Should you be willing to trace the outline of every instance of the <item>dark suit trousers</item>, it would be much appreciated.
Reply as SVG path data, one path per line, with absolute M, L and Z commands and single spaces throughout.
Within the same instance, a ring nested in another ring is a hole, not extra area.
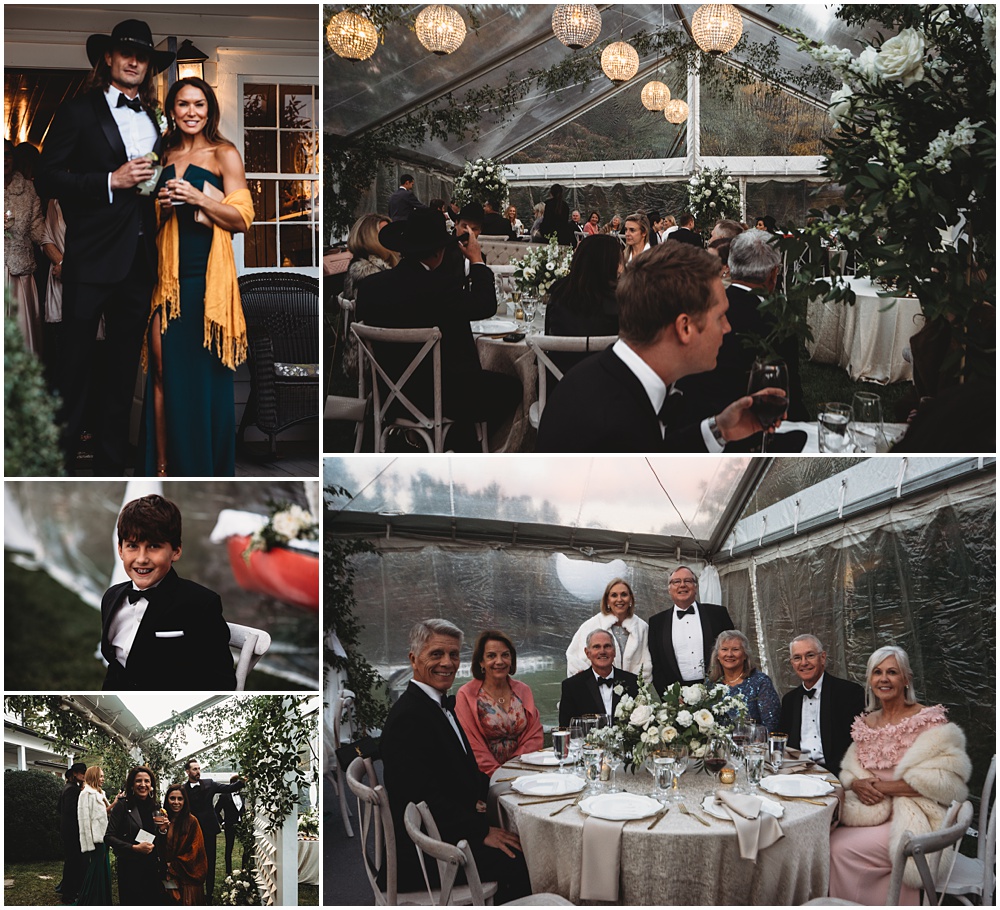
M 138 243 L 130 271 L 123 281 L 113 284 L 66 283 L 64 289 L 64 322 L 61 328 L 60 360 L 57 370 L 59 392 L 62 398 L 63 449 L 71 470 L 88 411 L 88 403 L 93 399 L 93 412 L 96 416 L 94 474 L 121 475 L 126 465 L 131 407 L 139 364 L 142 341 L 149 315 L 151 298 L 156 276 L 143 243 Z M 98 357 L 96 336 L 102 313 L 105 318 L 105 339 L 102 353 Z
M 237 822 L 231 822 L 226 824 L 224 831 L 225 839 L 225 864 L 227 875 L 231 875 L 233 867 L 233 854 L 236 836 L 236 832 Z

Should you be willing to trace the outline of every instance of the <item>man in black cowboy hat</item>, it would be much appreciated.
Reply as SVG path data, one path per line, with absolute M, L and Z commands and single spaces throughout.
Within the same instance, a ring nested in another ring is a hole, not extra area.
M 483 230 L 485 214 L 483 206 L 476 202 L 469 202 L 458 212 L 455 222 L 455 235 L 460 241 L 447 246 L 442 267 L 459 283 L 467 296 L 466 301 L 469 307 L 469 319 L 483 319 L 495 315 L 497 307 L 495 280 L 492 271 L 485 265 L 478 239 Z
M 483 264 L 478 242 L 472 233 L 462 241 L 448 233 L 442 213 L 427 208 L 415 210 L 406 221 L 392 222 L 379 232 L 379 242 L 387 248 L 401 253 L 403 257 L 394 269 L 371 276 L 359 285 L 356 306 L 357 318 L 371 326 L 400 328 L 439 327 L 442 333 L 441 352 L 443 413 L 464 426 L 449 433 L 448 446 L 476 448 L 470 425 L 481 420 L 495 427 L 512 413 L 523 394 L 518 379 L 482 369 L 469 321 L 493 315 L 496 306 L 493 274 Z M 407 395 L 428 414 L 433 410 L 432 365 L 425 359 L 407 385 Z M 389 345 L 375 353 L 383 367 L 396 380 L 411 362 L 414 352 L 401 345 Z M 442 267 L 447 249 L 455 244 L 470 261 L 470 290 L 466 291 L 449 270 Z
M 64 773 L 67 783 L 59 797 L 58 806 L 60 821 L 60 837 L 63 845 L 64 857 L 63 876 L 60 885 L 55 889 L 60 893 L 62 903 L 73 904 L 82 885 L 87 863 L 82 853 L 81 848 L 77 808 L 87 766 L 82 762 L 76 762 Z
M 125 468 L 130 413 L 141 345 L 156 277 L 155 216 L 152 195 L 140 195 L 136 188 L 155 174 L 149 154 L 159 149 L 160 131 L 154 112 L 153 77 L 172 62 L 174 54 L 155 50 L 147 23 L 127 19 L 114 27 L 111 35 L 94 34 L 87 39 L 87 53 L 93 68 L 85 93 L 59 106 L 43 147 L 40 176 L 45 192 L 60 201 L 67 227 L 63 267 L 63 335 L 56 383 L 62 397 L 63 445 L 71 469 L 91 394 L 96 397 L 94 474 L 121 474 Z M 95 339 L 102 314 L 105 320 L 106 341 L 103 355 L 95 364 Z

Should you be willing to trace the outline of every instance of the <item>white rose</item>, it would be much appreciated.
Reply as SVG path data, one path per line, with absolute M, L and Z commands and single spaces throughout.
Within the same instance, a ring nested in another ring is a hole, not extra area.
M 661 732 L 661 737 L 663 741 L 668 743 L 673 741 L 679 734 L 677 729 L 671 725 L 666 725 Z
M 622 696 L 624 692 L 624 687 L 620 684 L 614 687 L 613 690 L 614 693 L 620 696 Z
M 676 721 L 679 726 L 688 727 L 693 723 L 693 716 L 688 710 L 682 710 L 677 713 Z
M 299 523 L 295 517 L 286 510 L 275 514 L 272 520 L 272 525 L 276 533 L 284 537 L 291 539 L 297 535 L 299 528 Z
M 831 96 L 829 107 L 830 114 L 834 121 L 838 124 L 842 122 L 851 114 L 853 93 L 850 87 L 844 84 L 841 89 L 834 92 Z
M 876 70 L 884 79 L 901 81 L 904 87 L 908 86 L 923 79 L 923 64 L 926 51 L 925 35 L 915 29 L 909 27 L 884 43 L 875 61 Z
M 653 719 L 654 713 L 652 708 L 647 705 L 638 705 L 632 712 L 629 718 L 629 722 L 635 726 L 643 726 Z
M 871 82 L 878 82 L 881 78 L 876 64 L 878 53 L 874 47 L 869 46 L 862 52 L 852 66 L 852 71 Z
M 715 722 L 711 712 L 705 709 L 702 709 L 694 713 L 694 719 L 702 732 L 706 732 L 712 728 Z
M 703 688 L 699 685 L 693 685 L 689 686 L 682 686 L 680 691 L 681 697 L 685 704 L 692 705 L 698 704 L 703 699 Z

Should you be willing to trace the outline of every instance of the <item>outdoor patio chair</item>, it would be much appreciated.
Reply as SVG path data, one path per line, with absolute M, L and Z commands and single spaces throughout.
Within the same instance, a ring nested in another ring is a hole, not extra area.
M 979 810 L 977 853 L 975 859 L 958 853 L 950 878 L 943 889 L 946 894 L 956 895 L 961 904 L 972 905 L 968 895 L 978 898 L 977 903 L 986 906 L 995 904 L 996 878 L 996 804 L 994 797 L 996 770 L 996 755 L 994 754 L 984 783 Z
M 891 876 L 885 906 L 898 906 L 906 860 L 912 857 L 920 874 L 924 893 L 924 903 L 939 904 L 939 893 L 943 893 L 951 867 L 951 853 L 955 852 L 973 817 L 973 808 L 971 802 L 959 803 L 955 800 L 949 808 L 941 828 L 923 835 L 914 835 L 908 832 L 903 837 L 894 856 Z M 809 900 L 804 906 L 865 906 L 845 899 L 827 897 Z M 928 855 L 941 852 L 942 856 L 936 872 L 931 869 L 927 860 Z
M 271 636 L 264 630 L 228 622 L 230 633 L 229 647 L 239 649 L 239 656 L 235 670 L 236 676 L 236 691 L 244 691 L 249 672 L 254 668 L 262 656 L 271 646 Z
M 596 353 L 605 349 L 616 341 L 618 336 L 573 336 L 529 335 L 526 339 L 527 344 L 534 354 L 537 362 L 538 380 L 538 400 L 531 404 L 529 411 L 529 421 L 537 430 L 547 397 L 547 372 L 551 372 L 557 381 L 563 378 L 564 373 L 549 356 L 550 352 Z
M 364 866 L 373 891 L 375 906 L 434 905 L 434 898 L 424 890 L 409 892 L 397 892 L 396 840 L 387 792 L 383 785 L 379 784 L 371 759 L 358 757 L 349 766 L 346 773 L 347 785 L 358 799 L 359 841 Z M 384 867 L 386 886 L 384 891 L 379 887 L 378 877 Z M 373 840 L 373 851 L 368 850 L 370 835 Z
M 445 417 L 442 410 L 441 331 L 438 327 L 404 329 L 367 326 L 356 321 L 350 328 L 358 339 L 359 369 L 359 398 L 365 395 L 365 383 L 369 381 L 373 402 L 375 452 L 384 452 L 389 429 L 397 427 L 418 433 L 431 453 L 443 453 L 447 433 L 455 421 Z M 433 381 L 432 413 L 429 417 L 407 394 L 407 383 L 427 357 L 431 358 Z M 391 376 L 382 365 L 375 353 L 375 347 L 379 346 L 382 357 L 387 345 L 406 345 L 416 352 L 399 376 Z M 484 453 L 488 451 L 487 423 L 479 421 L 476 425 Z M 365 380 L 366 362 L 369 376 Z
M 404 823 L 408 834 L 416 846 L 426 881 L 427 875 L 424 854 L 436 861 L 441 884 L 436 905 L 462 905 L 483 906 L 492 905 L 498 887 L 496 882 L 482 883 L 474 856 L 467 840 L 460 840 L 457 846 L 443 841 L 429 807 L 423 801 L 418 804 L 409 803 L 404 813 Z M 540 893 L 510 902 L 504 905 L 573 905 L 569 901 L 556 894 Z M 454 884 L 460 870 L 464 870 L 467 884 L 458 886 Z
M 268 437 L 272 456 L 276 455 L 276 434 L 296 424 L 319 418 L 319 281 L 314 277 L 288 272 L 264 272 L 244 275 L 239 278 L 240 294 L 247 325 L 248 359 L 251 381 L 251 390 L 237 433 L 238 442 L 242 445 L 247 426 L 253 424 Z

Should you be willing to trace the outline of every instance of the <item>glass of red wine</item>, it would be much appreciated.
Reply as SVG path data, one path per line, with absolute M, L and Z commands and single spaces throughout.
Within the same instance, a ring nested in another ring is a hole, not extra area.
M 712 736 L 708 743 L 704 758 L 704 765 L 707 772 L 715 777 L 717 783 L 720 773 L 726 765 L 729 752 L 728 744 L 724 736 Z M 714 787 L 705 793 L 705 795 L 714 797 L 715 791 Z
M 761 452 L 765 454 L 767 447 L 768 430 L 784 416 L 788 407 L 788 368 L 784 361 L 777 359 L 756 359 L 749 375 L 748 394 L 755 398 L 751 410 L 764 429 L 761 442 Z M 760 394 L 764 389 L 779 390 Z

